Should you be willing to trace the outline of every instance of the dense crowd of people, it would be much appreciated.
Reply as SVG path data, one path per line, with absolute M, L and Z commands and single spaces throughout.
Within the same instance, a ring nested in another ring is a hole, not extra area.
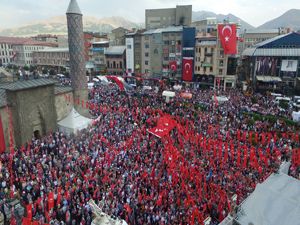
M 135 90 L 124 94 L 113 84 L 97 86 L 90 91 L 90 103 L 95 106 L 89 111 L 96 119 L 91 126 L 70 137 L 58 131 L 52 133 L 41 139 L 33 139 L 24 146 L 15 150 L 11 170 L 9 163 L 11 154 L 7 153 L 1 155 L 0 197 L 3 203 L 13 198 L 19 198 L 26 209 L 25 217 L 30 217 L 39 224 L 92 224 L 92 210 L 88 203 L 91 198 L 104 212 L 113 217 L 124 219 L 129 224 L 135 225 L 148 224 L 203 224 L 204 219 L 211 216 L 211 224 L 216 224 L 225 218 L 235 205 L 240 203 L 254 190 L 257 183 L 261 182 L 278 169 L 282 161 L 291 159 L 292 150 L 299 148 L 298 127 L 288 125 L 281 119 L 274 121 L 253 121 L 251 116 L 242 109 L 253 107 L 253 96 L 257 99 L 256 111 L 280 117 L 291 117 L 291 111 L 287 110 L 283 114 L 273 102 L 272 97 L 260 95 L 246 96 L 238 90 L 219 91 L 218 95 L 228 96 L 229 101 L 222 103 L 215 102 L 213 90 L 204 90 L 184 89 L 194 95 L 191 99 L 184 99 L 178 95 L 166 103 L 160 92 Z M 159 138 L 146 131 L 156 126 L 158 119 L 167 115 L 177 126 L 167 136 Z M 299 165 L 292 164 L 289 174 L 299 179 L 300 170 Z M 12 211 L 11 224 L 15 222 L 17 217 Z M 236 195 L 236 201 L 232 200 L 232 195 Z

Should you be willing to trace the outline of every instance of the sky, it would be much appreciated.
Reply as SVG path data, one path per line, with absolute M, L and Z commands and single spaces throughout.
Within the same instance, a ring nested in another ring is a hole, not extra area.
M 300 0 L 213 0 L 209 1 L 205 0 L 77 0 L 83 14 L 89 16 L 95 16 L 99 18 L 114 16 L 121 16 L 134 22 L 144 22 L 145 9 L 175 7 L 176 5 L 191 4 L 193 5 L 193 11 L 199 11 L 203 10 L 210 11 L 217 13 L 226 14 L 231 13 L 239 17 L 254 26 L 258 26 L 268 21 L 281 15 L 288 10 L 293 8 L 300 9 Z M 64 15 L 69 4 L 69 0 L 0 0 L 0 29 L 3 28 L 18 27 L 39 20 L 44 20 L 53 16 Z

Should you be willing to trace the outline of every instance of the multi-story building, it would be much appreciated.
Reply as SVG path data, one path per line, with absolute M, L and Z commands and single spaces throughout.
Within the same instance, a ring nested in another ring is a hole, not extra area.
M 35 51 L 43 49 L 46 47 L 57 47 L 57 43 L 51 43 L 45 42 L 35 41 L 29 38 L 6 37 L 0 37 L 0 59 L 2 64 L 10 64 L 8 63 L 14 64 L 20 66 L 29 65 L 33 63 L 32 53 Z
M 142 34 L 145 30 L 138 30 L 133 32 L 126 34 L 126 71 L 127 71 L 129 75 L 135 74 L 139 74 L 141 72 L 142 56 Z
M 203 33 L 204 35 L 208 33 L 215 36 L 217 31 L 217 18 L 213 17 L 210 17 L 203 20 L 197 21 L 195 21 L 191 23 L 191 27 L 195 27 L 197 33 Z
M 107 67 L 107 72 L 108 74 L 117 75 L 123 75 L 126 71 L 126 47 L 125 45 L 123 46 L 112 46 L 105 50 L 105 55 Z
M 30 41 L 26 41 L 26 42 L 13 45 L 13 50 L 16 54 L 16 56 L 13 62 L 13 64 L 20 66 L 29 65 L 33 64 L 33 52 L 41 50 L 47 47 L 54 47 L 57 45 L 56 44 L 40 42 Z
M 58 44 L 58 37 L 57 35 L 45 34 L 41 34 L 36 36 L 31 37 L 32 40 L 41 42 L 54 43 Z
M 10 64 L 12 62 L 15 56 L 14 52 L 13 51 L 12 45 L 14 42 L 7 37 L 0 37 L 0 67 L 1 65 Z M 12 39 L 14 39 L 13 37 Z M 14 41 L 16 41 L 15 39 Z
M 69 49 L 67 48 L 47 48 L 33 52 L 33 64 L 39 67 L 40 68 L 48 67 L 55 68 L 55 69 L 58 73 L 63 66 L 65 68 L 69 66 Z
M 247 48 L 243 53 L 243 71 L 247 80 L 253 85 L 254 89 L 261 91 L 271 91 L 282 92 L 285 94 L 292 94 L 296 92 L 300 93 L 300 34 L 293 32 L 277 36 L 259 43 L 250 48 Z
M 106 50 L 109 46 L 109 41 L 104 39 L 100 41 L 96 41 L 91 43 L 90 53 L 90 62 L 92 63 L 94 72 L 97 73 L 102 73 L 102 74 L 106 73 L 106 63 L 105 52 Z
M 146 28 L 147 30 L 172 26 L 189 26 L 191 25 L 192 17 L 192 5 L 179 5 L 175 8 L 153 9 L 146 9 L 145 14 L 145 22 Z
M 217 37 L 213 36 L 208 33 L 205 34 L 207 35 L 202 35 L 202 33 L 200 33 L 196 36 L 195 53 L 195 80 L 199 82 L 200 82 L 200 84 L 212 86 L 214 85 L 214 79 L 217 74 Z
M 118 27 L 118 28 L 112 30 L 110 34 L 108 34 L 108 37 L 110 42 L 110 46 L 118 46 L 125 45 L 126 34 L 129 32 L 128 30 L 122 27 Z
M 238 52 L 241 54 L 245 49 L 252 47 L 256 44 L 275 37 L 279 35 L 289 33 L 290 31 L 290 29 L 286 28 L 279 28 L 277 29 L 264 29 L 244 30 L 240 35 L 242 40 L 243 41 L 239 43 L 239 48 Z
M 182 33 L 183 27 L 181 26 L 166 27 L 168 28 L 155 29 L 144 32 L 142 36 L 142 61 L 141 72 L 148 74 L 155 77 L 158 76 L 166 76 L 181 77 L 181 67 L 182 37 Z M 170 65 L 170 61 L 176 61 L 176 71 L 171 71 Z

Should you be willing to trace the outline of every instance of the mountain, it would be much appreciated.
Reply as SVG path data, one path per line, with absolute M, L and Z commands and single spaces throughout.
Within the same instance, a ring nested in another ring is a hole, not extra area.
M 57 16 L 46 20 L 36 21 L 24 26 L 19 27 L 15 28 L 5 29 L 0 30 L 0 36 L 30 36 L 40 34 L 67 34 L 67 21 L 65 16 Z M 83 23 L 84 31 L 91 31 L 95 32 L 106 33 L 111 32 L 112 29 L 119 27 L 123 27 L 129 29 L 136 28 L 140 28 L 142 24 L 135 23 L 125 19 L 121 17 L 109 17 L 100 19 L 95 17 L 83 16 Z
M 195 21 L 203 20 L 209 17 L 216 17 L 218 22 L 223 22 L 225 19 L 230 21 L 231 22 L 236 22 L 241 24 L 241 30 L 248 29 L 254 29 L 254 27 L 248 23 L 236 16 L 232 14 L 226 14 L 228 15 L 221 14 L 217 14 L 213 12 L 207 11 L 199 11 L 195 12 L 195 10 L 192 14 L 192 20 Z
M 282 15 L 274 19 L 269 21 L 258 27 L 260 29 L 274 29 L 282 27 L 291 28 L 294 30 L 300 30 L 300 9 L 292 9 L 290 10 L 289 10 Z

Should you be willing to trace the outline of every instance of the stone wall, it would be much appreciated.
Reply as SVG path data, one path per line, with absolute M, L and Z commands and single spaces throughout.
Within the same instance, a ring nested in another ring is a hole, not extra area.
M 8 150 L 9 148 L 9 118 L 7 112 L 6 107 L 1 107 L 0 109 L 0 113 L 2 121 L 4 137 L 5 139 L 5 143 Z
M 67 101 L 66 98 L 67 97 L 72 100 L 73 98 L 73 94 L 71 90 L 70 92 L 59 94 L 58 93 L 55 97 L 55 105 L 57 117 L 57 121 L 59 121 L 65 118 L 71 111 L 73 107 L 73 101 Z
M 44 86 L 35 88 L 16 91 L 7 91 L 7 95 L 8 103 L 12 108 L 14 132 L 17 147 L 25 143 L 29 140 L 31 140 L 33 132 L 37 130 L 42 136 L 56 129 L 56 123 L 57 119 L 55 107 L 54 89 L 54 85 Z

